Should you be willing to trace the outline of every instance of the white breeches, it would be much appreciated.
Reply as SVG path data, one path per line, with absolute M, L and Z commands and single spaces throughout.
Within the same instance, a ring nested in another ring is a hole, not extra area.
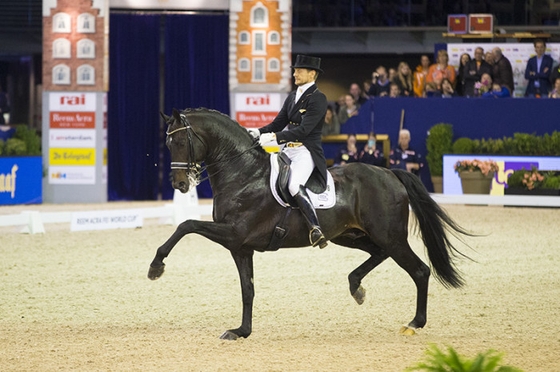
M 291 148 L 286 147 L 282 150 L 291 160 L 291 173 L 288 187 L 291 195 L 294 196 L 299 192 L 300 185 L 305 185 L 312 173 L 315 166 L 309 151 L 305 146 L 299 146 L 301 147 Z

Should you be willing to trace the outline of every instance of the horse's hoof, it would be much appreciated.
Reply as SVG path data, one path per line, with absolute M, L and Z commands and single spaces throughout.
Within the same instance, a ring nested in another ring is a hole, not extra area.
M 148 273 L 148 277 L 150 280 L 154 280 L 158 279 L 162 276 L 164 272 L 165 264 L 161 265 L 163 266 L 156 267 L 150 266 L 149 272 Z
M 358 304 L 359 305 L 363 304 L 365 299 L 366 292 L 365 288 L 364 288 L 360 285 L 356 291 L 352 294 L 352 296 Z
M 226 330 L 220 337 L 220 339 L 226 340 L 230 340 L 234 341 L 238 339 L 239 337 L 238 335 L 234 333 L 229 330 Z
M 407 326 L 402 326 L 399 332 L 399 333 L 406 336 L 411 336 L 416 334 L 415 330 L 414 329 Z

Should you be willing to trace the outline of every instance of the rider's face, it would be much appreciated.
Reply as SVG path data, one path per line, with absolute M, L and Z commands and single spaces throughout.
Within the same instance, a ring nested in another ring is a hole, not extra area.
M 312 82 L 315 80 L 316 73 L 314 70 L 310 70 L 305 68 L 295 68 L 293 74 L 295 82 L 296 85 L 299 86 Z

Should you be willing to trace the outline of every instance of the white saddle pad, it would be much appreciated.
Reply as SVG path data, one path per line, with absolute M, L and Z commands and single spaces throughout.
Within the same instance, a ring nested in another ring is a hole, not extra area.
M 336 196 L 334 184 L 334 181 L 331 174 L 327 170 L 327 186 L 325 191 L 320 194 L 316 194 L 308 189 L 309 196 L 313 204 L 316 209 L 328 209 L 334 206 L 336 202 Z M 276 184 L 279 173 L 278 158 L 278 154 L 272 153 L 270 156 L 271 169 L 270 184 L 270 188 L 274 197 L 279 204 L 285 207 L 288 206 L 277 193 Z

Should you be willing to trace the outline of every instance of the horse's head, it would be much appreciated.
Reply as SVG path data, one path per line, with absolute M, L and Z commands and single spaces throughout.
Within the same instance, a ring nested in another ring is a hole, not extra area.
M 185 114 L 174 109 L 171 116 L 161 115 L 168 125 L 167 132 L 166 144 L 171 153 L 172 187 L 184 193 L 188 192 L 191 187 L 195 186 L 199 183 L 200 169 L 199 163 L 203 161 L 204 151 L 204 144 L 201 138 L 193 129 Z

